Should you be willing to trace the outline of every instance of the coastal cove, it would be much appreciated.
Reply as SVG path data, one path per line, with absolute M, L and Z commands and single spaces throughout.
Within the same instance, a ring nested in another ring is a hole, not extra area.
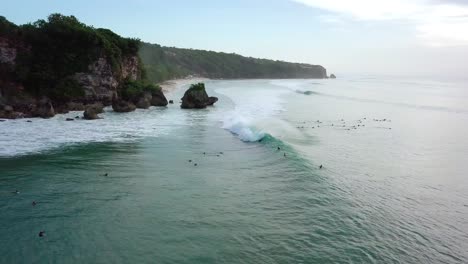
M 346 1 L 286 0 L 264 1 L 23 1 L 4 1 L 0 21 L 0 264 L 85 263 L 171 263 L 192 264 L 229 263 L 238 264 L 329 263 L 468 264 L 468 63 L 468 37 L 462 34 L 468 22 L 468 1 Z
M 29 118 L 33 117 L 48 118 L 71 111 L 85 111 L 84 115 L 85 119 L 97 119 L 105 106 L 112 106 L 113 110 L 120 113 L 132 112 L 136 109 L 146 109 L 152 106 L 166 106 L 168 103 L 161 88 L 157 84 L 168 80 L 190 76 L 221 79 L 292 78 L 328 78 L 326 70 L 323 66 L 244 57 L 236 54 L 229 54 L 210 51 L 170 48 L 142 42 L 138 39 L 121 37 L 108 29 L 92 27 L 81 22 L 74 16 L 67 16 L 55 13 L 50 15 L 46 20 L 41 19 L 29 24 L 16 25 L 0 15 L 0 118 L 5 119 Z
M 468 170 L 465 163 L 468 127 L 458 125 L 468 123 L 467 95 L 463 82 L 349 76 L 337 79 L 311 80 L 203 80 L 208 94 L 220 98 L 215 106 L 202 109 L 181 109 L 179 103 L 188 87 L 199 80 L 177 81 L 164 95 L 175 103 L 121 114 L 104 107 L 103 119 L 66 122 L 66 118 L 76 116 L 75 112 L 44 119 L 17 119 L 0 122 L 0 203 L 1 217 L 0 262 L 13 263 L 19 260 L 30 263 L 61 262 L 138 262 L 185 263 L 244 262 L 248 263 L 337 262 L 419 263 L 424 262 L 459 263 L 468 258 L 464 249 L 467 242 L 468 197 L 465 191 L 468 184 L 463 172 Z M 40 239 L 37 234 L 43 230 L 46 235 Z

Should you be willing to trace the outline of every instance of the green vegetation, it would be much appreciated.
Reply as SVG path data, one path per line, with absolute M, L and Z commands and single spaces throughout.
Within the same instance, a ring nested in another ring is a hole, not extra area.
M 53 89 L 49 95 L 52 100 L 57 101 L 70 101 L 75 98 L 80 98 L 84 96 L 85 94 L 83 89 L 80 85 L 75 79 L 71 78 L 65 78 L 61 80 L 60 80 L 55 87 L 55 89 Z
M 13 47 L 16 51 L 16 58 L 14 63 L 0 63 L 0 92 L 4 94 L 5 87 L 10 84 L 14 87 L 24 87 L 25 92 L 34 96 L 48 96 L 55 101 L 66 101 L 79 98 L 84 96 L 84 90 L 73 78 L 74 74 L 89 71 L 89 65 L 104 57 L 111 66 L 113 75 L 117 77 L 118 81 L 122 81 L 122 63 L 125 58 L 139 55 L 138 72 L 138 80 L 120 82 L 119 93 L 123 98 L 133 98 L 147 91 L 153 91 L 160 88 L 148 83 L 159 83 L 166 80 L 185 77 L 190 75 L 218 79 L 261 78 L 326 78 L 326 70 L 321 66 L 251 58 L 233 54 L 199 50 L 171 48 L 153 44 L 141 43 L 139 39 L 123 38 L 108 29 L 95 28 L 85 25 L 73 16 L 66 16 L 59 14 L 52 14 L 45 20 L 39 20 L 33 23 L 18 26 L 10 22 L 4 17 L 0 16 L 0 41 L 5 45 Z M 198 84 L 192 88 L 201 89 L 203 84 Z
M 145 92 L 149 92 L 152 93 L 157 91 L 161 89 L 159 86 L 149 83 L 141 81 L 134 81 L 126 79 L 124 82 L 120 87 L 119 92 L 123 99 L 128 100 L 133 100 L 142 96 Z
M 24 85 L 27 91 L 34 95 L 45 95 L 53 97 L 57 100 L 63 99 L 84 94 L 79 85 L 70 81 L 70 76 L 78 72 L 88 72 L 88 66 L 99 58 L 104 56 L 112 66 L 113 72 L 120 73 L 120 63 L 125 56 L 131 56 L 137 54 L 140 43 L 138 39 L 123 38 L 107 29 L 96 29 L 80 22 L 73 16 L 65 16 L 58 14 L 52 14 L 45 20 L 39 20 L 33 23 L 24 25 L 18 27 L 7 21 L 4 17 L 0 17 L 0 34 L 10 37 L 15 36 L 18 42 L 22 43 L 24 50 L 18 55 L 14 79 Z
M 262 78 L 326 78 L 326 71 L 322 66 L 305 64 L 293 63 L 245 57 L 235 54 L 231 54 L 219 52 L 164 47 L 154 44 L 142 43 L 139 54 L 145 66 L 147 77 L 150 81 L 156 82 L 193 75 L 217 79 Z
M 0 16 L 0 36 L 8 36 L 15 35 L 17 34 L 18 26 L 17 26 L 9 21 L 3 16 Z
M 201 91 L 205 90 L 205 84 L 203 83 L 200 83 L 196 84 L 192 84 L 189 89 L 190 90 Z

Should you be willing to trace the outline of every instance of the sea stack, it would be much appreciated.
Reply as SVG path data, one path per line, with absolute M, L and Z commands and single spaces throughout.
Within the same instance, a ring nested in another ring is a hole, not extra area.
M 103 113 L 103 105 L 99 103 L 95 103 L 97 104 L 87 105 L 83 114 L 84 119 L 89 120 L 94 120 L 99 119 L 101 118 L 97 115 L 100 113 Z
M 218 97 L 209 97 L 205 89 L 205 84 L 203 83 L 200 83 L 196 84 L 192 84 L 190 88 L 186 91 L 182 99 L 182 101 L 181 108 L 186 109 L 201 109 L 213 104 L 218 101 Z

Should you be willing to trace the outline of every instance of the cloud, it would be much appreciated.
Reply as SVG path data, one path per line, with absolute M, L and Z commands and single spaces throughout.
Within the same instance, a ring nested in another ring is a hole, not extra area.
M 350 19 L 366 21 L 384 21 L 388 20 L 409 22 L 408 24 L 414 26 L 417 33 L 417 37 L 424 41 L 427 45 L 436 46 L 468 45 L 468 0 L 363 0 L 291 0 L 299 3 L 316 8 L 323 9 L 340 16 L 343 19 Z
M 338 16 L 326 15 L 322 15 L 317 18 L 323 23 L 334 24 L 342 24 L 345 22 Z

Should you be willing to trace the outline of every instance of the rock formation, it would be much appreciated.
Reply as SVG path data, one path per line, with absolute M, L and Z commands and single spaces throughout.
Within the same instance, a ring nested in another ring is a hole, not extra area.
M 117 99 L 112 102 L 112 107 L 114 111 L 120 113 L 131 112 L 136 110 L 136 106 L 132 103 L 127 101 Z
M 42 97 L 38 102 L 35 110 L 33 113 L 33 117 L 50 118 L 54 116 L 55 116 L 55 112 L 54 108 L 50 99 L 46 97 Z
M 218 100 L 218 98 L 216 97 L 209 97 L 208 100 L 208 104 L 209 106 L 214 105 L 214 102 L 215 104 Z
M 154 91 L 152 92 L 151 97 L 152 95 L 151 104 L 153 106 L 167 106 L 168 104 L 168 102 L 166 98 L 161 89 L 160 90 Z
M 142 82 L 142 66 L 138 54 L 139 40 L 123 38 L 115 34 L 109 30 L 97 29 L 82 24 L 75 17 L 53 14 L 38 27 L 26 29 L 34 32 L 24 33 L 24 29 L 8 21 L 4 17 L 0 17 L 0 80 L 0 117 L 8 118 L 35 117 L 49 118 L 58 113 L 66 113 L 70 111 L 85 111 L 85 105 L 101 102 L 105 106 L 111 105 L 113 98 L 120 99 L 124 81 L 129 80 L 137 82 Z M 42 40 L 53 41 L 58 48 L 54 50 Z M 35 38 L 24 37 L 31 33 L 38 34 Z M 68 41 L 73 34 L 77 34 L 76 40 Z M 73 61 L 73 65 L 67 65 L 68 60 Z M 5 112 L 4 106 L 10 106 Z M 42 30 L 46 27 L 51 30 Z
M 204 83 L 198 83 L 200 84 L 195 84 L 190 87 L 185 93 L 182 99 L 182 101 L 181 108 L 188 109 L 196 108 L 200 109 L 201 108 L 205 108 L 210 105 L 212 105 L 218 100 L 215 96 L 210 98 L 206 92 Z
M 98 114 L 103 112 L 103 108 L 101 104 L 93 104 L 91 105 L 87 105 L 83 114 L 84 119 L 88 120 L 92 120 L 99 119 L 101 118 L 98 116 Z
M 152 100 L 152 96 L 151 93 L 147 92 L 144 92 L 142 96 L 138 99 L 136 103 L 136 107 L 142 109 L 148 109 L 152 104 L 151 105 Z

